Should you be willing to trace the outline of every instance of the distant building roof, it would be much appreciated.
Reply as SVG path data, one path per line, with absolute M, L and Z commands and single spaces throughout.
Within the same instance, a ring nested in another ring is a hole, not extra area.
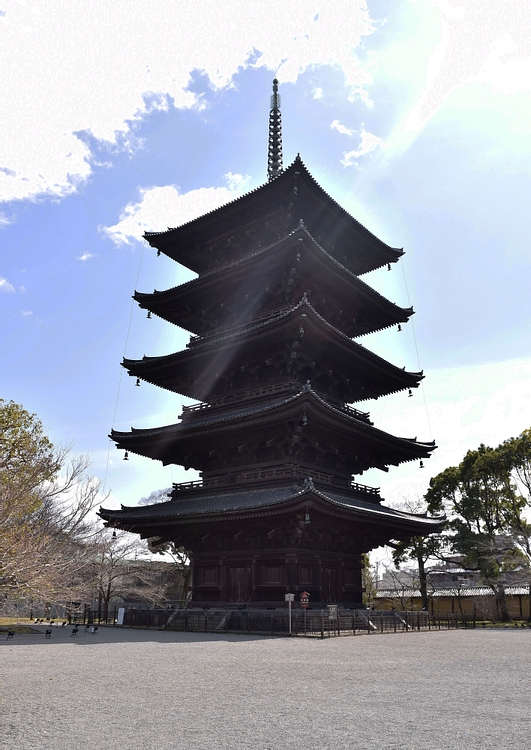
M 471 597 L 494 596 L 492 588 L 483 586 L 467 586 L 460 588 L 455 587 L 445 588 L 439 588 L 428 591 L 428 597 L 433 598 L 462 597 Z M 421 593 L 419 589 L 409 588 L 387 589 L 378 590 L 376 594 L 376 599 L 421 598 Z M 529 585 L 522 586 L 505 586 L 505 593 L 509 595 L 529 595 Z

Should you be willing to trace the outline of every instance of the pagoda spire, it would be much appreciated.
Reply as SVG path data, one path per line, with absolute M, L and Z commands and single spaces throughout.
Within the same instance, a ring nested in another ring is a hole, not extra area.
M 273 93 L 271 97 L 271 107 L 269 117 L 268 159 L 268 182 L 277 177 L 283 170 L 282 145 L 282 124 L 280 106 L 280 95 L 278 92 L 278 81 L 275 77 L 273 81 Z

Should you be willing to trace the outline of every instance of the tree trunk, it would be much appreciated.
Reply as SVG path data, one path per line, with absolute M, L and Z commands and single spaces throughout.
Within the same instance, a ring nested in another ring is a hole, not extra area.
M 418 568 L 419 572 L 419 576 L 420 592 L 422 601 L 422 605 L 424 610 L 428 611 L 429 607 L 429 603 L 427 589 L 427 581 L 425 567 L 425 562 L 423 556 L 419 554 L 417 557 Z
M 501 583 L 494 587 L 496 602 L 499 613 L 503 622 L 507 622 L 511 621 L 510 613 L 509 613 L 505 590 L 504 586 Z
M 181 599 L 181 607 L 185 607 L 187 602 L 188 593 L 192 572 L 192 568 L 190 564 L 187 570 L 183 577 L 183 583 Z

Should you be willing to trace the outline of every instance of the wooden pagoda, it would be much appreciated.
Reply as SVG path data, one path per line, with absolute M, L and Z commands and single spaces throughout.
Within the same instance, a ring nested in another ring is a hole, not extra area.
M 352 481 L 372 466 L 387 471 L 389 466 L 428 458 L 435 445 L 392 435 L 376 428 L 367 413 L 350 405 L 418 387 L 423 376 L 394 366 L 352 339 L 406 322 L 414 312 L 391 303 L 358 278 L 364 273 L 398 261 L 403 251 L 387 246 L 356 221 L 317 184 L 298 155 L 289 168 L 282 170 L 279 99 L 275 86 L 270 118 L 269 181 L 256 190 L 183 226 L 144 235 L 151 246 L 198 274 L 196 279 L 169 290 L 134 294 L 140 307 L 193 334 L 186 350 L 164 356 L 122 362 L 131 376 L 197 400 L 197 405 L 185 407 L 178 424 L 110 434 L 119 449 L 200 471 L 201 480 L 174 485 L 169 501 L 149 506 L 99 511 L 107 525 L 186 548 L 193 565 L 192 606 L 242 605 L 273 606 L 284 602 L 285 593 L 309 592 L 311 602 L 362 606 L 362 554 L 383 544 L 441 530 L 441 520 L 398 512 L 382 505 L 379 490 Z

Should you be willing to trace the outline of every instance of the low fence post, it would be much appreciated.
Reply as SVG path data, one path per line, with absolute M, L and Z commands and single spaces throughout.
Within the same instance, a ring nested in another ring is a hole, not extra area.
M 324 636 L 324 611 L 325 610 L 321 609 L 321 637 L 323 640 Z

